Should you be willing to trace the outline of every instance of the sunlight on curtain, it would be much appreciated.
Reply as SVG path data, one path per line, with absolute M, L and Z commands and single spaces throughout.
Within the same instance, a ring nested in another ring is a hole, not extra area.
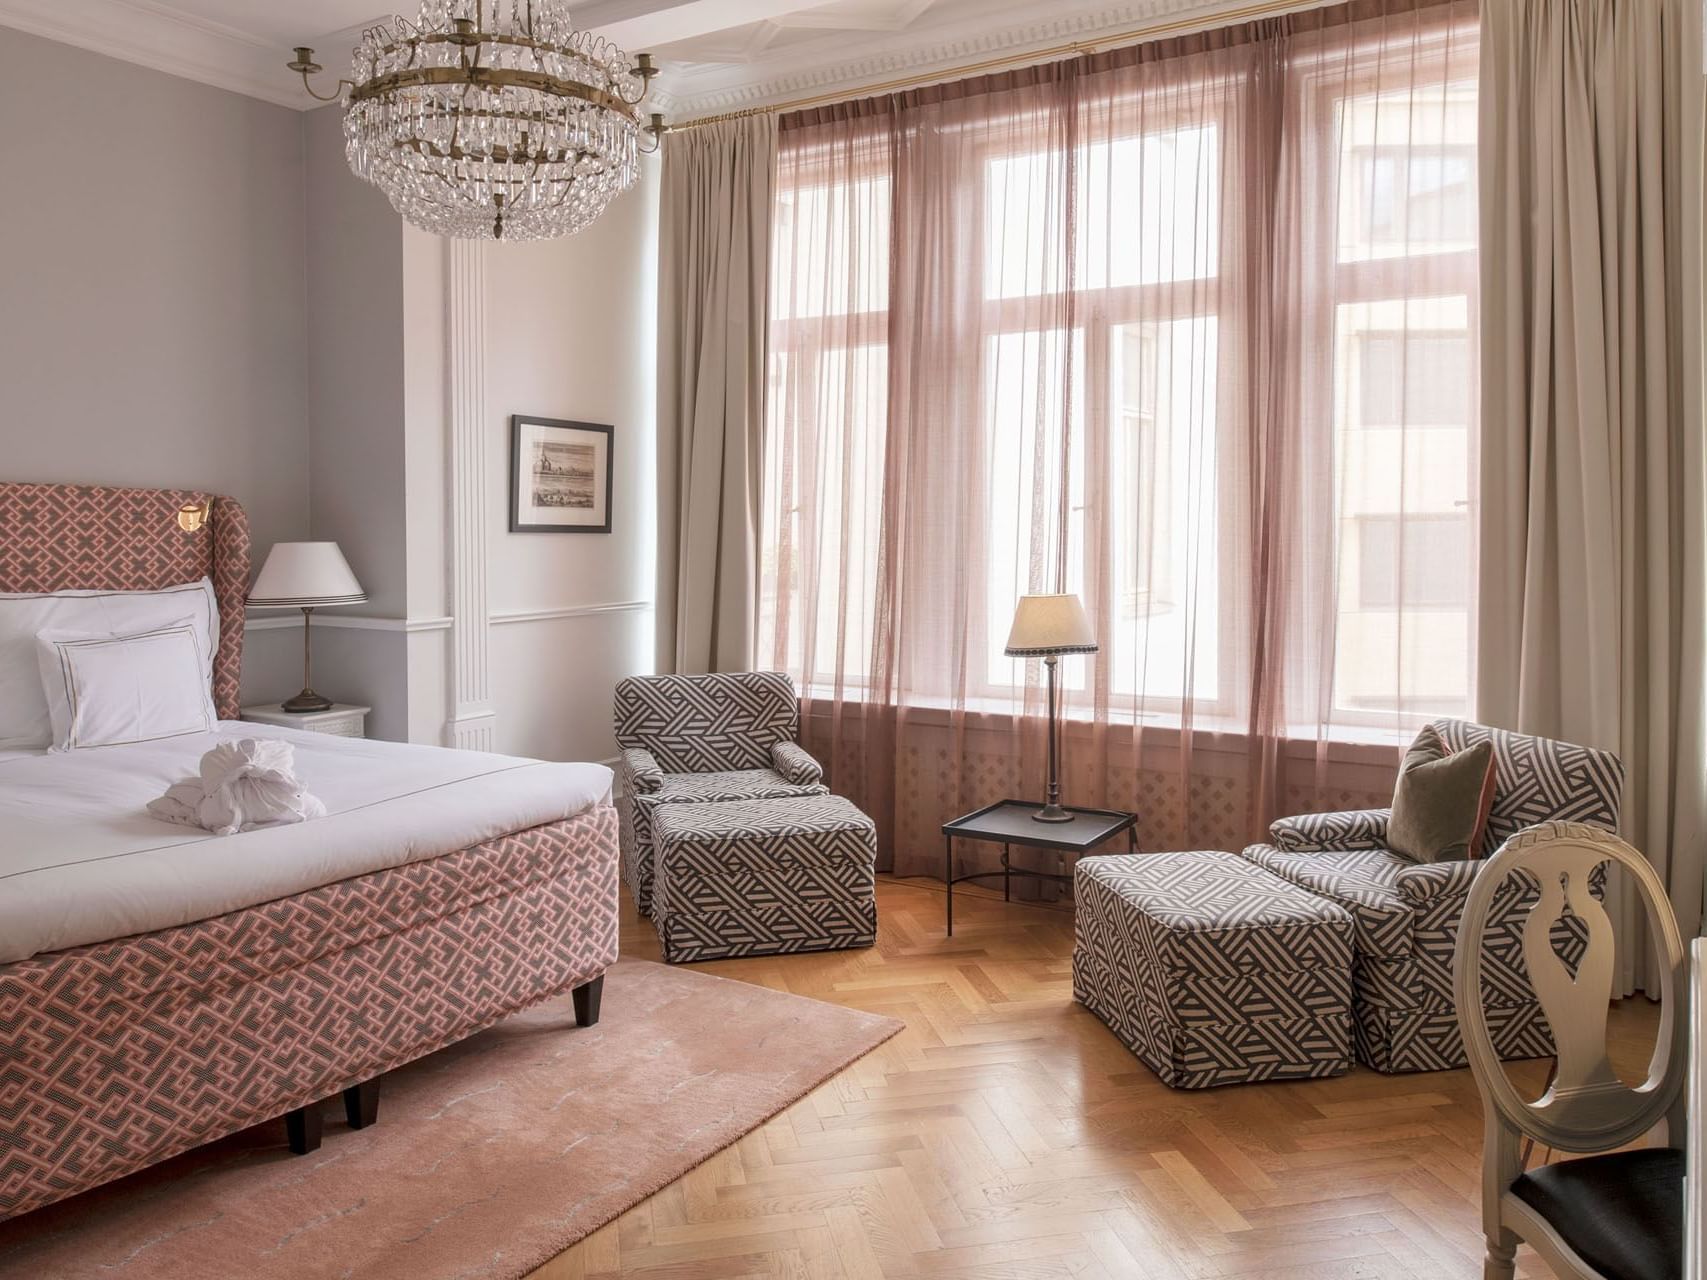
M 836 728 L 824 739 L 837 785 L 893 825 L 903 800 L 940 820 L 1013 789 L 1037 792 L 1041 670 L 1000 652 L 1018 595 L 1078 591 L 1099 628 L 1100 653 L 1063 661 L 1070 801 L 1141 806 L 1146 847 L 1175 847 L 1246 834 L 1292 802 L 1345 799 L 1332 774 L 1340 743 L 1400 743 L 1428 716 L 1468 712 L 1474 578 L 1476 13 L 1471 3 L 1364 2 L 785 118 L 779 141 L 759 660 L 793 673 L 814 716 Z M 899 839 L 898 870 L 939 869 L 936 850 Z

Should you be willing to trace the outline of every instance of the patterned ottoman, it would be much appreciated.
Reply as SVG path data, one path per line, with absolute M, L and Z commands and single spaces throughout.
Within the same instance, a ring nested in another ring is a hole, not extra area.
M 842 796 L 825 795 L 658 806 L 654 818 L 654 917 L 668 963 L 873 946 L 876 933 L 874 878 L 876 835 L 874 822 Z
M 1075 867 L 1074 995 L 1166 1083 L 1177 1088 L 1202 1088 L 1235 1083 L 1339 1075 L 1351 1066 L 1352 917 L 1344 909 L 1289 884 L 1228 852 L 1195 851 L 1084 858 Z

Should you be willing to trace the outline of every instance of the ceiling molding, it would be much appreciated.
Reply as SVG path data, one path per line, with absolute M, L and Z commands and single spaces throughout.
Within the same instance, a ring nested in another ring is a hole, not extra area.
M 1129 0 L 1125 3 L 1088 5 L 1075 12 L 1053 7 L 1052 16 L 1000 25 L 1000 15 L 961 19 L 955 22 L 883 33 L 873 40 L 850 43 L 846 32 L 837 32 L 755 65 L 711 65 L 668 69 L 658 80 L 653 108 L 678 119 L 764 108 L 835 90 L 856 98 L 865 89 L 899 77 L 938 76 L 949 80 L 964 68 L 998 57 L 1022 58 L 1067 44 L 1187 16 L 1209 27 L 1221 14 L 1249 6 L 1249 0 Z M 1296 8 L 1312 7 L 1326 0 L 1297 0 Z
M 933 21 L 929 3 L 903 1 L 885 15 L 902 25 L 850 31 L 833 27 L 834 14 L 813 8 L 826 0 L 802 0 L 798 23 L 783 17 L 777 25 L 799 31 L 824 25 L 823 36 L 748 53 L 746 61 L 668 64 L 655 84 L 647 106 L 677 120 L 771 106 L 832 91 L 852 96 L 899 77 L 950 78 L 981 62 L 1000 57 L 1022 58 L 1070 43 L 1188 15 L 1206 25 L 1250 0 L 988 0 Z M 0 0 L 0 24 L 293 109 L 310 110 L 318 105 L 284 67 L 289 52 L 252 33 L 182 12 L 156 0 Z M 363 23 L 313 42 L 324 54 L 352 43 Z M 620 9 L 609 1 L 588 8 L 589 15 Z M 1324 0 L 1297 0 L 1300 8 Z
M 143 0 L 80 0 L 72 5 L 63 0 L 0 0 L 0 24 L 132 63 L 288 107 L 306 109 L 317 105 L 303 93 L 301 85 L 283 66 L 289 55 L 249 33 Z

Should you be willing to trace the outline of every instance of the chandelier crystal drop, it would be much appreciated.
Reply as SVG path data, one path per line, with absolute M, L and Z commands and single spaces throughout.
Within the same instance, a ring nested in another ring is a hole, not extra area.
M 662 125 L 644 126 L 636 109 L 654 71 L 645 55 L 638 65 L 608 41 L 574 27 L 566 0 L 424 0 L 415 24 L 400 17 L 366 30 L 355 52 L 343 116 L 347 158 L 354 173 L 378 186 L 405 220 L 430 233 L 458 238 L 525 240 L 569 235 L 588 225 L 637 180 L 643 134 L 655 142 Z M 292 69 L 312 66 L 305 48 Z

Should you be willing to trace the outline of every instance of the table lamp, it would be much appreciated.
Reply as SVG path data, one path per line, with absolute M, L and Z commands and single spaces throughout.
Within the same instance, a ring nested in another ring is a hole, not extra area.
M 1039 822 L 1069 822 L 1074 815 L 1061 805 L 1057 769 L 1057 709 L 1056 676 L 1059 654 L 1094 653 L 1098 647 L 1092 625 L 1077 595 L 1071 594 L 1021 596 L 1004 651 L 1008 657 L 1043 657 L 1047 678 L 1048 720 L 1048 787 L 1045 805 L 1030 816 Z
M 313 542 L 280 542 L 273 546 L 246 600 L 250 607 L 298 607 L 303 611 L 304 686 L 301 692 L 282 703 L 281 709 L 292 714 L 329 710 L 333 701 L 312 690 L 310 620 L 314 608 L 363 603 L 367 598 L 335 541 Z

